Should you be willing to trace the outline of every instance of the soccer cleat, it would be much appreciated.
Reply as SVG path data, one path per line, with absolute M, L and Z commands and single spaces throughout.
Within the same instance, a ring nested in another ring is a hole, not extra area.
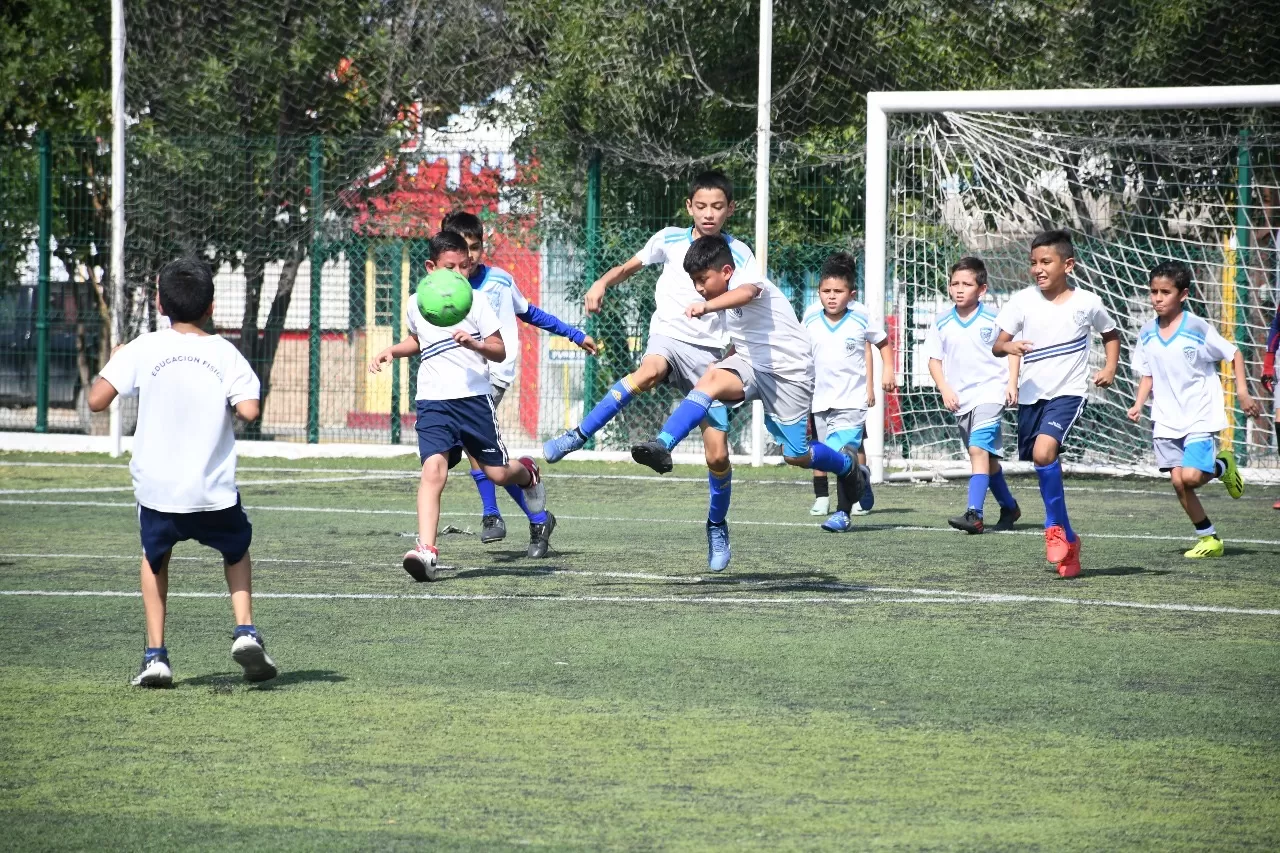
M 829 514 L 829 497 L 824 496 L 816 498 L 808 513 L 813 516 L 823 516 Z
M 437 566 L 438 560 L 438 550 L 433 547 L 419 544 L 415 549 L 405 553 L 403 560 L 403 566 L 406 572 L 417 582 L 435 581 L 439 574 Z
M 541 481 L 539 468 L 532 458 L 525 456 L 516 460 L 530 473 L 531 481 L 528 486 L 521 487 L 528 510 L 528 512 L 535 515 L 545 510 L 546 500 L 546 490 Z
M 1001 507 L 999 518 L 996 524 L 992 529 L 996 531 L 1009 531 L 1013 529 L 1013 525 L 1020 519 L 1022 514 L 1019 506 L 1016 505 L 1012 507 Z
M 848 532 L 852 531 L 852 523 L 849 515 L 842 511 L 837 511 L 828 518 L 820 527 L 823 531 L 835 533 Z
M 172 670 L 166 654 L 156 654 L 149 656 L 145 656 L 138 675 L 131 680 L 131 686 L 150 688 L 171 688 L 173 683 Z
M 869 479 L 863 476 L 863 467 L 858 464 L 855 450 L 847 445 L 841 449 L 841 453 L 851 460 L 851 466 L 847 473 L 837 477 L 847 490 L 848 495 L 855 504 L 860 502 Z
M 1194 559 L 1199 559 L 1221 557 L 1224 553 L 1224 542 L 1214 534 L 1199 537 L 1197 544 L 1189 550 L 1183 553 L 1185 558 Z
M 1273 505 L 1273 509 L 1278 510 L 1280 510 L 1280 501 L 1278 501 L 1274 504 Z
M 1066 536 L 1065 529 L 1061 526 L 1056 525 L 1045 528 L 1046 560 L 1050 563 L 1060 563 L 1066 558 L 1069 547 Z
M 851 514 L 857 516 L 866 515 L 870 513 L 874 505 L 875 499 L 870 480 L 870 471 L 868 466 L 862 464 L 861 469 L 863 488 L 863 492 L 861 498 L 855 502 Z
M 245 680 L 252 682 L 261 682 L 277 677 L 278 670 L 271 658 L 265 653 L 265 645 L 257 632 L 238 629 L 234 640 L 231 654 L 233 658 L 243 669 Z
M 951 527 L 965 532 L 969 534 L 981 534 L 985 531 L 983 517 L 975 509 L 970 508 L 961 516 L 949 518 L 948 523 Z
M 708 565 L 711 572 L 722 572 L 729 566 L 731 559 L 731 552 L 727 522 L 717 524 L 707 521 Z
M 549 548 L 549 540 L 556 525 L 556 519 L 552 513 L 547 512 L 545 523 L 530 523 L 530 540 L 527 550 L 527 557 L 540 559 L 546 556 Z
M 1074 542 L 1068 543 L 1067 552 L 1063 559 L 1057 564 L 1057 572 L 1061 578 L 1074 578 L 1081 574 L 1080 554 L 1081 548 L 1081 540 L 1078 536 Z
M 661 443 L 654 440 L 632 446 L 632 454 L 634 461 L 647 466 L 661 474 L 669 473 L 673 468 L 670 450 Z
M 485 515 L 482 520 L 482 529 L 480 537 L 481 543 L 488 544 L 505 539 L 506 535 L 505 520 L 499 515 Z
M 586 440 L 576 428 L 568 430 L 544 443 L 543 451 L 545 460 L 549 463 L 556 463 L 572 452 L 580 449 L 586 444 Z
M 1224 450 L 1217 454 L 1216 458 L 1224 463 L 1224 470 L 1220 477 L 1229 495 L 1234 499 L 1240 498 L 1244 491 L 1244 483 L 1240 474 L 1233 454 L 1228 450 Z

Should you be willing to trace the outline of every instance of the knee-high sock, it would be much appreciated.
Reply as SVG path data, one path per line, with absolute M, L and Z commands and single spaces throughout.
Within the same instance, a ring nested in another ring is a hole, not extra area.
M 535 514 L 530 512 L 522 490 L 519 486 L 511 485 L 507 485 L 503 488 L 522 510 L 531 522 L 540 524 L 546 522 L 546 510 Z
M 578 429 L 584 437 L 590 437 L 603 427 L 628 405 L 636 392 L 627 377 L 623 377 L 612 385 L 609 390 L 584 418 Z
M 1016 499 L 1013 496 L 1005 478 L 1003 467 L 994 474 L 990 476 L 990 483 L 989 487 L 993 496 L 1001 508 L 1010 508 L 1017 505 Z
M 1066 508 L 1064 488 L 1060 461 L 1056 460 L 1048 466 L 1034 466 L 1037 475 L 1046 513 L 1046 527 L 1057 525 L 1064 528 L 1068 541 L 1073 541 L 1077 538 L 1070 525 Z
M 809 446 L 811 461 L 808 467 L 812 469 L 836 474 L 841 476 L 848 473 L 852 466 L 852 462 L 849 457 L 821 443 L 811 442 Z
M 816 498 L 825 497 L 829 497 L 829 486 L 827 478 L 823 476 L 813 478 L 813 483 L 814 493 Z
M 713 400 L 705 393 L 695 390 L 689 393 L 667 420 L 657 438 L 667 449 L 671 449 L 682 440 L 705 418 Z
M 989 474 L 972 474 L 968 486 L 968 508 L 976 511 L 980 517 L 983 513 L 983 506 L 987 489 L 991 479 Z
M 483 504 L 483 516 L 500 515 L 500 511 L 497 504 L 495 485 L 488 479 L 482 469 L 472 469 L 470 473 L 476 485 Z
M 732 467 L 727 467 L 721 473 L 713 470 L 708 470 L 708 477 L 710 492 L 708 519 L 712 524 L 720 524 L 725 521 L 730 504 L 732 488 Z

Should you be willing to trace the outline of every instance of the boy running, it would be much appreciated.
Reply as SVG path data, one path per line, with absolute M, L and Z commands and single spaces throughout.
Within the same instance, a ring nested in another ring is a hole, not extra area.
M 483 295 L 498 318 L 507 355 L 501 362 L 489 365 L 490 394 L 495 411 L 514 380 L 517 358 L 520 349 L 516 319 L 570 340 L 592 356 L 597 352 L 595 342 L 590 336 L 530 303 L 516 285 L 511 274 L 505 270 L 482 262 L 484 247 L 482 221 L 474 213 L 456 211 L 445 216 L 441 223 L 441 232 L 454 232 L 465 240 L 471 267 L 468 278 L 477 296 Z M 506 535 L 506 526 L 497 503 L 496 489 L 476 460 L 468 454 L 471 476 L 475 482 L 482 501 L 482 520 L 480 542 L 487 544 L 503 540 Z M 517 504 L 521 503 L 521 487 L 508 483 L 504 488 Z
M 1131 358 L 1134 371 L 1141 377 L 1134 404 L 1127 412 L 1129 419 L 1138 422 L 1149 396 L 1152 400 L 1153 441 L 1157 465 L 1170 475 L 1173 487 L 1198 536 L 1198 543 L 1184 554 L 1185 558 L 1199 559 L 1223 556 L 1224 546 L 1194 490 L 1219 477 L 1232 499 L 1241 497 L 1244 486 L 1231 451 L 1216 452 L 1215 434 L 1228 426 L 1218 369 L 1219 361 L 1231 360 L 1241 409 L 1250 416 L 1260 415 L 1263 407 L 1248 394 L 1243 354 L 1206 322 L 1184 311 L 1191 282 L 1190 268 L 1179 262 L 1164 262 L 1150 271 L 1150 299 L 1157 316 L 1143 326 Z
M 684 255 L 683 265 L 702 299 L 687 306 L 686 315 L 693 319 L 723 311 L 734 353 L 712 365 L 668 419 L 655 440 L 632 446 L 633 459 L 662 474 L 672 470 L 671 449 L 707 417 L 707 413 L 716 402 L 736 403 L 759 398 L 763 402 L 768 430 L 782 444 L 785 461 L 795 466 L 831 472 L 850 482 L 842 486 L 855 501 L 860 495 L 860 473 L 853 450 L 844 446 L 839 452 L 824 444 L 806 441 L 806 426 L 814 389 L 814 368 L 809 339 L 786 297 L 753 267 L 735 272 L 734 258 L 729 243 L 721 236 L 704 236 L 695 240 Z M 711 571 L 724 571 L 731 559 L 726 519 L 728 504 L 727 495 L 721 510 L 708 518 L 708 560 Z
M 995 530 L 1007 531 L 1022 514 L 1007 485 L 1000 462 L 1003 457 L 1002 415 L 1005 405 L 1015 405 L 1018 399 L 1018 357 L 997 358 L 990 348 L 998 333 L 995 311 L 980 302 L 987 290 L 988 279 L 985 264 L 977 257 L 965 257 L 951 267 L 948 290 L 955 307 L 938 315 L 926 333 L 924 352 L 930 374 L 942 397 L 943 405 L 956 416 L 960 437 L 970 458 L 972 470 L 965 513 L 947 520 L 951 527 L 973 534 L 984 533 L 983 508 L 988 487 L 1001 509 Z
M 192 539 L 221 552 L 235 623 L 231 653 L 249 681 L 267 681 L 278 673 L 253 622 L 251 603 L 251 525 L 242 507 L 235 481 L 236 456 L 232 414 L 248 422 L 260 417 L 260 384 L 247 361 L 229 341 L 203 331 L 213 314 L 214 285 L 208 265 L 196 258 L 183 258 L 166 263 L 158 276 L 157 311 L 170 319 L 171 328 L 144 334 L 116 350 L 87 394 L 90 411 L 104 411 L 117 395 L 139 395 L 139 413 L 130 466 L 136 498 L 142 546 L 141 583 L 147 638 L 141 670 L 130 684 L 141 687 L 170 688 L 174 679 L 164 639 L 170 557 L 175 543 Z
M 498 485 L 513 485 L 520 489 L 515 499 L 531 521 L 528 557 L 544 558 L 556 523 L 553 515 L 545 510 L 545 487 L 541 484 L 538 468 L 528 456 L 511 462 L 502 441 L 490 392 L 489 363 L 501 363 L 506 355 L 500 323 L 486 299 L 475 299 L 465 319 L 447 328 L 430 324 L 421 316 L 416 298 L 410 298 L 406 313 L 408 337 L 380 352 L 371 362 L 369 371 L 375 374 L 395 358 L 420 356 L 416 390 L 417 432 L 422 467 L 417 499 L 418 545 L 403 556 L 403 568 L 417 581 L 435 581 L 438 576 L 437 528 L 440 514 L 440 500 L 449 468 L 460 460 L 462 448 L 479 463 L 487 478 Z M 428 270 L 453 269 L 465 277 L 470 268 L 466 243 L 459 235 L 444 230 L 430 240 Z
M 1033 461 L 1046 511 L 1045 526 L 1046 556 L 1064 579 L 1079 576 L 1081 542 L 1068 521 L 1059 451 L 1085 406 L 1089 380 L 1088 359 L 1091 330 L 1101 334 L 1106 354 L 1105 366 L 1091 377 L 1094 385 L 1103 389 L 1113 384 L 1120 353 L 1119 332 L 1097 295 L 1071 285 L 1068 278 L 1075 266 L 1074 247 L 1066 231 L 1056 230 L 1040 233 L 1031 243 L 1031 273 L 1035 284 L 1016 293 L 1000 311 L 995 321 L 1000 331 L 991 351 L 998 357 L 1021 356 L 1019 384 L 1018 433 L 1019 460 Z

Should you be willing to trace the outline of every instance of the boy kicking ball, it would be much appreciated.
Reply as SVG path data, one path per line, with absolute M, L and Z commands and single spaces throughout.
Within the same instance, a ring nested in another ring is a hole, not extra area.
M 173 676 L 164 638 L 170 556 L 175 543 L 193 539 L 222 553 L 235 624 L 231 654 L 250 682 L 272 680 L 278 672 L 253 621 L 251 609 L 251 525 L 242 507 L 235 481 L 236 455 L 232 416 L 251 422 L 259 417 L 260 384 L 247 361 L 230 342 L 202 330 L 213 314 L 214 287 L 209 267 L 199 259 L 185 258 L 169 262 L 158 275 L 157 309 L 171 321 L 171 328 L 145 334 L 116 350 L 88 393 L 89 409 L 103 412 L 117 395 L 139 395 L 139 412 L 131 465 L 143 550 L 141 581 L 147 640 L 141 670 L 131 683 L 134 687 L 171 688 Z
M 1148 399 L 1152 397 L 1153 445 L 1158 467 L 1170 475 L 1172 485 L 1198 536 L 1198 543 L 1183 555 L 1189 559 L 1221 557 L 1225 548 L 1195 491 L 1217 477 L 1233 499 L 1241 497 L 1244 485 L 1229 449 L 1216 453 L 1215 434 L 1228 426 L 1218 366 L 1224 359 L 1232 362 L 1240 407 L 1248 416 L 1261 416 L 1262 406 L 1248 394 L 1243 354 L 1205 321 L 1184 311 L 1191 284 L 1191 270 L 1180 262 L 1165 262 L 1152 269 L 1149 277 L 1151 302 L 1157 316 L 1142 327 L 1131 359 L 1134 371 L 1141 377 L 1134 404 L 1128 411 L 1128 417 L 1137 423 Z

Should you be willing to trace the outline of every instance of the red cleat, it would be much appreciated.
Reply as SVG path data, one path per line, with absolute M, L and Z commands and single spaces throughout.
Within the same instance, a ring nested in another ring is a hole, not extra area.
M 1045 528 L 1046 560 L 1050 563 L 1061 563 L 1068 555 L 1069 547 L 1064 527 L 1057 525 Z
M 1278 501 L 1273 505 L 1273 509 L 1280 510 L 1280 501 Z
M 1074 578 L 1081 574 L 1080 554 L 1081 546 L 1081 540 L 1078 536 L 1074 542 L 1068 543 L 1066 556 L 1057 566 L 1058 575 L 1063 578 Z

